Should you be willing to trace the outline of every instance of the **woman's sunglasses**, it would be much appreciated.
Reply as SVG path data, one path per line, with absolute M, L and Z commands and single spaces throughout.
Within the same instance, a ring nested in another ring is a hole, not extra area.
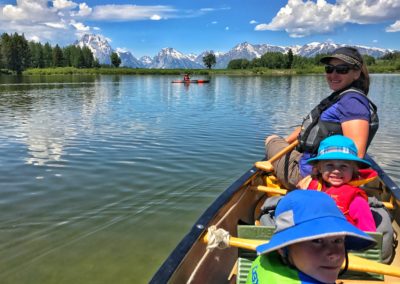
M 329 74 L 333 73 L 333 71 L 336 71 L 337 74 L 346 74 L 354 67 L 347 65 L 326 65 L 325 68 L 325 72 Z

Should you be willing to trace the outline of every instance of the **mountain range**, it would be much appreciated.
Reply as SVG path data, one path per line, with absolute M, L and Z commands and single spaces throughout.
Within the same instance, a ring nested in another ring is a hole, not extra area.
M 192 54 L 185 55 L 171 47 L 161 49 L 159 53 L 153 57 L 148 56 L 144 56 L 138 59 L 129 51 L 119 48 L 113 49 L 105 37 L 94 34 L 85 34 L 80 40 L 73 43 L 81 47 L 86 46 L 92 51 L 94 56 L 99 60 L 100 64 L 110 64 L 110 56 L 112 52 L 116 52 L 119 56 L 121 60 L 121 66 L 135 68 L 148 68 L 171 69 L 177 68 L 188 69 L 200 69 L 205 68 L 202 58 L 208 53 L 213 52 L 216 57 L 216 64 L 214 68 L 221 69 L 226 68 L 229 62 L 234 59 L 245 59 L 250 60 L 261 57 L 265 52 L 279 52 L 286 53 L 291 49 L 294 55 L 298 55 L 306 57 L 312 57 L 318 54 L 330 52 L 337 48 L 346 45 L 329 42 L 320 43 L 314 42 L 301 46 L 277 46 L 265 44 L 251 44 L 247 42 L 240 43 L 227 52 L 216 52 L 212 50 L 205 51 L 198 55 Z M 362 46 L 356 45 L 361 54 L 368 55 L 377 58 L 394 50 L 379 48 Z

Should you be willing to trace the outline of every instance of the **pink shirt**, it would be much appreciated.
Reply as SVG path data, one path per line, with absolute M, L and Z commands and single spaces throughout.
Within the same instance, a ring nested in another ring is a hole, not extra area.
M 356 196 L 351 203 L 349 207 L 349 213 L 350 217 L 352 217 L 355 222 L 356 227 L 363 231 L 377 232 L 376 231 L 376 227 L 374 219 L 368 203 L 364 198 L 360 196 Z

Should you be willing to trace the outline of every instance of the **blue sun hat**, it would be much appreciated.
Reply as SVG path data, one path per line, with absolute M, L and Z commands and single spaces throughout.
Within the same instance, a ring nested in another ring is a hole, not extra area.
M 339 236 L 345 236 L 345 245 L 347 250 L 359 250 L 368 248 L 376 243 L 374 239 L 348 222 L 332 198 L 327 194 L 323 192 L 311 190 L 294 190 L 281 199 L 278 204 L 275 211 L 276 225 L 276 230 L 268 243 L 257 246 L 256 250 L 258 254 L 268 253 L 293 244 L 320 238 Z
M 308 159 L 306 163 L 314 163 L 323 160 L 340 160 L 355 161 L 360 168 L 367 168 L 372 165 L 367 161 L 358 157 L 358 152 L 357 148 L 352 139 L 341 135 L 334 135 L 328 137 L 321 141 L 318 149 L 318 153 L 316 157 Z

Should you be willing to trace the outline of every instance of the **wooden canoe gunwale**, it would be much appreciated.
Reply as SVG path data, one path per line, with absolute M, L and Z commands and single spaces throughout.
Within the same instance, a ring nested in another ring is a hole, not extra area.
M 388 188 L 393 196 L 395 198 L 396 202 L 400 202 L 400 189 L 399 187 L 374 160 L 367 154 L 365 158 L 365 159 L 371 163 L 371 167 L 376 171 L 377 171 L 379 177 L 382 181 Z
M 153 276 L 149 283 L 155 284 L 158 283 L 166 283 L 171 277 L 195 242 L 206 232 L 208 225 L 215 216 L 224 206 L 231 199 L 234 194 L 241 190 L 242 187 L 250 181 L 257 172 L 257 168 L 253 167 L 249 170 L 231 185 L 222 193 L 219 196 L 206 210 L 195 223 L 187 234 L 180 242 Z

